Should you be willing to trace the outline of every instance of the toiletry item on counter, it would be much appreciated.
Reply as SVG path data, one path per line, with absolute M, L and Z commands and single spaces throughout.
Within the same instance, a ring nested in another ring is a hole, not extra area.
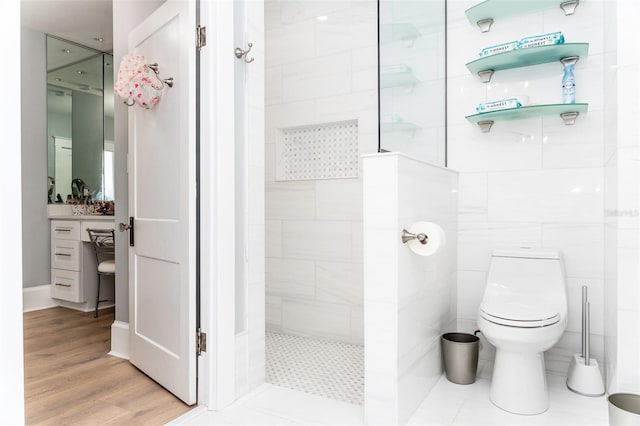
M 503 43 L 482 49 L 482 50 L 479 54 L 480 57 L 484 57 L 496 54 L 514 50 L 518 48 L 518 41 L 511 41 L 509 42 Z
M 526 37 L 521 39 L 518 43 L 518 49 L 523 49 L 548 45 L 564 44 L 564 35 L 560 32 L 554 32 L 545 34 Z
M 522 103 L 516 98 L 510 98 L 508 99 L 500 100 L 483 103 L 479 104 L 476 108 L 478 113 L 485 113 L 494 111 L 507 109 L 518 108 L 522 106 Z
M 564 70 L 562 80 L 562 85 L 563 103 L 568 104 L 575 104 L 575 85 L 576 87 L 575 81 L 574 68 L 577 61 L 577 56 L 572 58 L 565 58 L 561 61 L 564 66 Z

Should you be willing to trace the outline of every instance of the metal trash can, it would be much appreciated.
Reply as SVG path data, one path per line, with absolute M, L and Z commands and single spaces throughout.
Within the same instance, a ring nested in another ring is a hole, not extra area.
M 608 398 L 609 406 L 609 425 L 614 426 L 640 426 L 640 395 L 628 393 L 618 393 L 610 395 Z
M 441 336 L 444 368 L 447 379 L 452 382 L 458 384 L 471 384 L 475 382 L 477 369 L 479 348 L 479 338 L 475 335 L 464 333 L 446 333 Z

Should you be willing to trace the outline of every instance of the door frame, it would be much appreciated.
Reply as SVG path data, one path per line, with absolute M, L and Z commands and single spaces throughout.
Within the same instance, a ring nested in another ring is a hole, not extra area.
M 230 119 L 229 111 L 234 111 L 234 73 L 234 34 L 233 1 L 199 0 L 199 24 L 207 28 L 207 45 L 199 51 L 200 95 L 199 179 L 200 248 L 200 327 L 207 335 L 207 350 L 198 358 L 198 404 L 206 405 L 210 410 L 219 410 L 229 405 L 236 399 L 235 384 L 235 303 L 228 303 L 235 300 L 235 227 L 236 223 L 235 200 L 235 160 L 235 148 L 233 142 L 235 138 L 234 121 Z
M 10 203 L 10 208 L 3 208 L 0 212 L 0 219 L 5 225 L 0 261 L 4 282 L 9 283 L 3 290 L 3 296 L 0 300 L 0 337 L 3 348 L 12 348 L 0 351 L 0 377 L 2 381 L 0 388 L 0 411 L 5 422 L 9 424 L 24 424 L 23 321 L 22 254 L 22 195 L 21 185 L 15 183 L 21 181 L 21 64 L 21 55 L 20 0 L 3 0 L 0 4 L 0 24 L 3 28 L 4 42 L 0 42 L 3 46 L 3 54 L 7 61 L 13 65 L 9 67 L 0 67 L 0 79 L 13 82 L 7 86 L 5 93 L 11 101 L 0 104 L 0 117 L 5 137 L 3 145 L 3 154 L 0 158 L 0 180 L 8 184 L 0 185 L 0 197 Z

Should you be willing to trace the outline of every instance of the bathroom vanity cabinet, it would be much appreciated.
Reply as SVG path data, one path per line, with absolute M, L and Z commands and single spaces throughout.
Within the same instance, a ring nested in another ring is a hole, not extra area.
M 58 216 L 51 218 L 51 297 L 58 300 L 70 302 L 77 305 L 69 306 L 84 310 L 90 310 L 95 308 L 95 303 L 97 287 L 97 271 L 96 258 L 86 229 L 115 229 L 113 216 Z

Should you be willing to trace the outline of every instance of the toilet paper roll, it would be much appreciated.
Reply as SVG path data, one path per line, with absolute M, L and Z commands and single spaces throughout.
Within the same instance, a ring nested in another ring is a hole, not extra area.
M 437 224 L 430 222 L 415 222 L 408 231 L 416 235 L 420 233 L 427 235 L 428 239 L 427 243 L 423 244 L 416 239 L 411 240 L 407 243 L 410 249 L 415 253 L 421 256 L 431 256 L 439 250 L 441 246 L 444 246 L 446 242 L 446 238 L 444 230 Z

